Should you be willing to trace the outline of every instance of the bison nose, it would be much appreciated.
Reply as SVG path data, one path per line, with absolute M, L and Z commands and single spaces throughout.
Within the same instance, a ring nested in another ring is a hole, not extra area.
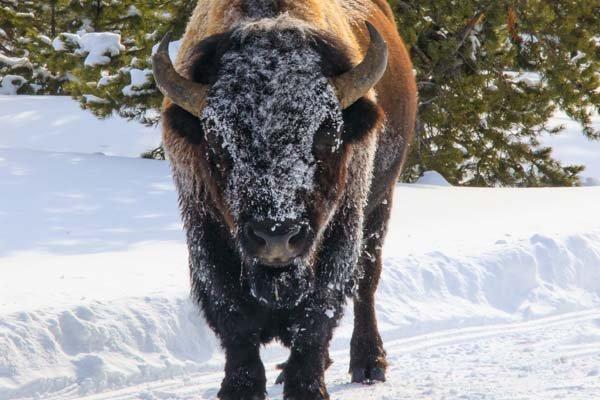
M 244 229 L 243 242 L 245 249 L 250 255 L 266 265 L 275 266 L 282 266 L 288 264 L 295 258 L 303 253 L 306 247 L 307 237 L 307 227 L 291 220 L 287 222 L 253 222 L 246 224 Z

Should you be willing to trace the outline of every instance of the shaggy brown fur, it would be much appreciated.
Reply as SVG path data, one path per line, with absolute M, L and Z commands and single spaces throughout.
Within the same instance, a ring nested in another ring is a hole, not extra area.
M 214 154 L 220 146 L 211 145 L 199 120 L 166 99 L 164 105 L 164 146 L 171 160 L 188 237 L 193 291 L 210 325 L 221 339 L 227 355 L 226 376 L 219 394 L 220 399 L 263 399 L 265 391 L 264 371 L 258 352 L 259 345 L 276 338 L 293 350 L 281 376 L 285 382 L 285 397 L 289 399 L 328 399 L 322 375 L 329 364 L 327 348 L 333 329 L 341 316 L 345 294 L 351 289 L 354 296 L 355 328 L 351 343 L 350 371 L 354 382 L 385 381 L 386 359 L 375 316 L 374 297 L 382 267 L 381 253 L 395 184 L 404 162 L 415 124 L 417 94 L 412 65 L 404 45 L 397 32 L 392 13 L 385 0 L 199 0 L 184 37 L 176 66 L 181 75 L 201 83 L 212 84 L 219 76 L 221 58 L 237 43 L 230 36 L 231 31 L 260 32 L 292 30 L 306 32 L 307 41 L 321 59 L 321 71 L 326 78 L 344 72 L 360 61 L 369 44 L 369 36 L 363 21 L 370 21 L 384 37 L 389 46 L 389 63 L 385 75 L 371 92 L 343 112 L 344 146 L 338 156 L 321 154 L 316 141 L 315 158 L 320 161 L 315 192 L 306 196 L 316 245 L 311 250 L 312 270 L 308 272 L 316 287 L 310 296 L 294 307 L 276 309 L 251 299 L 249 281 L 235 279 L 246 273 L 237 238 L 240 227 L 224 197 L 223 178 L 231 169 L 225 154 Z M 343 282 L 338 290 L 327 290 L 332 284 L 326 266 L 340 259 L 356 260 L 345 268 L 341 278 L 356 277 L 354 290 Z M 257 268 L 254 279 L 266 284 L 274 273 L 270 270 Z M 335 310 L 334 318 L 323 317 L 327 310 Z

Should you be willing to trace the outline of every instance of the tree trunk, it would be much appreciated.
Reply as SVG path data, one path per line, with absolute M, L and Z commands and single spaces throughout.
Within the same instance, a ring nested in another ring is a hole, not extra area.
M 52 0 L 51 3 L 51 33 L 51 38 L 55 38 L 56 36 L 56 6 L 57 0 Z
M 101 23 L 100 24 L 101 15 L 103 8 L 102 4 L 102 0 L 96 0 L 96 13 L 94 23 L 94 31 L 98 32 L 102 30 Z

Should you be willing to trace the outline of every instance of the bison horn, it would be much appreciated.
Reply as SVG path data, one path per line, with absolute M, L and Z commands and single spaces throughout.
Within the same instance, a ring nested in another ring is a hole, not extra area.
M 159 90 L 176 104 L 197 117 L 201 115 L 206 103 L 206 98 L 209 87 L 205 85 L 189 80 L 181 76 L 175 69 L 169 55 L 168 49 L 171 37 L 171 31 L 165 35 L 160 44 L 157 51 L 152 58 L 153 64 L 153 71 L 156 84 Z
M 370 36 L 370 45 L 363 61 L 351 70 L 343 74 L 331 79 L 331 83 L 334 88 L 342 109 L 348 108 L 375 86 L 383 76 L 386 70 L 388 61 L 388 49 L 387 44 L 381 35 L 373 25 L 367 21 L 366 23 Z

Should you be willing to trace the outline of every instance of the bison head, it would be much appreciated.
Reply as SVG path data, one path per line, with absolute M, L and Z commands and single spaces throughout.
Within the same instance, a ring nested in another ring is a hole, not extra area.
M 277 307 L 295 304 L 313 287 L 315 258 L 328 223 L 337 210 L 346 182 L 346 173 L 353 146 L 359 146 L 362 138 L 381 120 L 379 108 L 363 96 L 380 80 L 387 66 L 387 46 L 375 28 L 368 24 L 372 43 L 363 62 L 352 69 L 344 53 L 328 39 L 300 29 L 264 29 L 249 27 L 207 41 L 202 45 L 189 79 L 181 76 L 175 71 L 167 53 L 168 35 L 164 40 L 154 58 L 154 69 L 157 85 L 178 107 L 167 119 L 186 118 L 196 120 L 192 132 L 186 132 L 190 146 L 196 146 L 201 152 L 204 184 L 210 188 L 210 196 L 229 228 L 245 268 L 252 292 L 260 300 Z

